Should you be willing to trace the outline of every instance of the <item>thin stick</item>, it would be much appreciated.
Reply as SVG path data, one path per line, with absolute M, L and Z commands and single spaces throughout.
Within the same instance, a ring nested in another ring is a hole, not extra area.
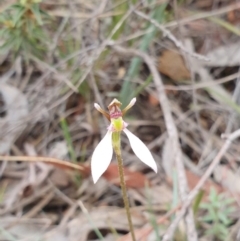
M 132 237 L 132 241 L 136 241 L 134 230 L 132 222 L 129 204 L 127 193 L 126 182 L 125 183 L 124 172 L 123 163 L 121 151 L 121 143 L 120 132 L 113 132 L 112 139 L 113 148 L 115 152 L 117 158 L 118 164 L 118 168 L 120 180 L 121 189 L 122 191 L 122 195 L 126 212 L 129 226 L 130 232 Z
M 231 81 L 236 80 L 234 79 L 239 78 L 240 74 L 240 73 L 234 73 L 234 74 L 221 78 L 214 80 L 214 82 L 211 80 L 205 80 L 207 81 L 203 83 L 199 83 L 192 85 L 180 85 L 176 86 L 170 85 L 165 85 L 164 88 L 166 90 L 173 90 L 182 91 L 193 90 L 210 87 L 217 85 L 218 85 Z
M 179 23 L 183 25 L 187 24 L 194 21 L 198 20 L 215 16 L 224 14 L 231 11 L 236 10 L 240 8 L 240 4 L 239 2 L 237 3 L 238 2 L 231 4 L 225 7 L 219 9 L 206 12 L 203 12 L 195 13 L 191 16 L 181 19 L 178 21 L 174 21 L 167 23 L 164 25 L 166 28 L 173 27 L 177 26 Z
M 121 152 L 120 155 L 116 153 L 116 155 L 118 163 L 118 169 L 120 178 L 120 182 L 124 204 L 126 211 L 128 221 L 129 225 L 129 227 L 132 238 L 133 241 L 136 241 L 135 237 L 134 230 L 131 217 L 129 203 L 127 195 L 127 191 L 126 186 L 124 175 L 123 162 L 121 155 Z
M 72 163 L 58 159 L 49 157 L 30 156 L 29 156 L 0 156 L 0 160 L 3 161 L 17 161 L 34 162 L 44 162 L 46 163 L 62 165 L 68 167 L 79 170 L 84 170 L 84 168 L 82 166 Z

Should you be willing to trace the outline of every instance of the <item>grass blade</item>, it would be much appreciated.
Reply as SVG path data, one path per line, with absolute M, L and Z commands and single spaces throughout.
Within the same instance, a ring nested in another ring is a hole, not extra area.
M 67 144 L 68 149 L 70 156 L 71 160 L 75 163 L 77 162 L 76 157 L 72 142 L 71 136 L 69 130 L 68 125 L 66 121 L 67 120 L 63 118 L 60 120 L 60 124 L 63 131 L 64 138 Z
M 133 58 L 129 68 L 128 72 L 124 81 L 123 84 L 120 94 L 120 100 L 123 104 L 123 106 L 127 106 L 126 105 L 134 96 L 133 97 L 134 90 L 134 86 L 131 82 L 131 79 L 138 75 L 142 61 L 140 58 L 134 57 L 136 58 Z M 150 23 L 150 24 L 147 29 L 148 31 L 149 29 L 149 33 L 144 36 L 140 44 L 140 50 L 146 52 L 149 45 L 154 38 L 156 34 L 156 27 Z M 153 19 L 157 20 L 161 24 L 164 20 L 164 13 L 166 6 L 166 4 L 161 4 L 157 9 L 153 10 L 151 15 Z

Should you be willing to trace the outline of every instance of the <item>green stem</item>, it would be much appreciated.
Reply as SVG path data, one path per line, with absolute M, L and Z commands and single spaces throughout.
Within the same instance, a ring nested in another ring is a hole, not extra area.
M 112 136 L 113 149 L 114 149 L 117 158 L 118 164 L 118 169 L 120 178 L 120 182 L 122 193 L 122 195 L 126 212 L 129 226 L 130 232 L 132 237 L 132 241 L 136 241 L 132 220 L 131 216 L 129 203 L 127 194 L 127 190 L 124 176 L 123 159 L 122 159 L 120 143 L 120 132 L 114 132 Z

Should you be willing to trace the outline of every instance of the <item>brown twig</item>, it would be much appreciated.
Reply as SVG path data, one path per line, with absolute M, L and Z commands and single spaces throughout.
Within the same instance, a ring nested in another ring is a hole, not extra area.
M 237 78 L 238 78 L 240 74 L 239 73 L 235 73 L 225 77 L 214 80 L 214 82 L 208 82 L 208 80 L 205 80 L 207 81 L 203 83 L 199 83 L 192 85 L 180 85 L 176 86 L 170 85 L 166 85 L 163 87 L 167 90 L 174 90 L 181 91 L 194 90 L 198 89 L 205 88 L 213 86 L 222 84 L 227 82 L 232 81 Z M 209 81 L 211 81 L 210 79 Z
M 43 162 L 53 164 L 61 165 L 75 169 L 80 170 L 84 170 L 84 168 L 79 165 L 58 159 L 49 157 L 30 156 L 0 156 L 0 160 L 3 161 L 17 161 L 34 162 Z
M 232 11 L 240 8 L 240 4 L 239 2 L 237 3 L 238 2 L 231 4 L 225 7 L 208 12 L 204 12 L 198 13 L 188 17 L 182 19 L 178 21 L 173 21 L 168 23 L 163 26 L 167 27 L 174 27 L 178 25 L 179 23 L 183 25 L 194 21 L 198 20 L 215 16 L 225 14 Z

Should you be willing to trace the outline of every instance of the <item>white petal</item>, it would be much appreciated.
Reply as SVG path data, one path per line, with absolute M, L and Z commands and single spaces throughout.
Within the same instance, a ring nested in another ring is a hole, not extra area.
M 97 146 L 94 151 L 92 156 L 91 165 L 91 170 L 94 183 L 96 183 L 103 173 L 105 172 L 109 165 L 111 161 L 113 153 L 112 140 L 112 133 L 113 132 L 109 131 L 107 133 L 101 141 Z
M 150 167 L 157 173 L 157 166 L 155 161 L 154 160 L 152 155 L 147 147 L 138 137 L 131 133 L 128 129 L 127 129 L 122 130 L 124 131 L 128 138 L 130 142 L 131 148 L 132 146 L 133 151 L 138 158 L 143 162 Z

